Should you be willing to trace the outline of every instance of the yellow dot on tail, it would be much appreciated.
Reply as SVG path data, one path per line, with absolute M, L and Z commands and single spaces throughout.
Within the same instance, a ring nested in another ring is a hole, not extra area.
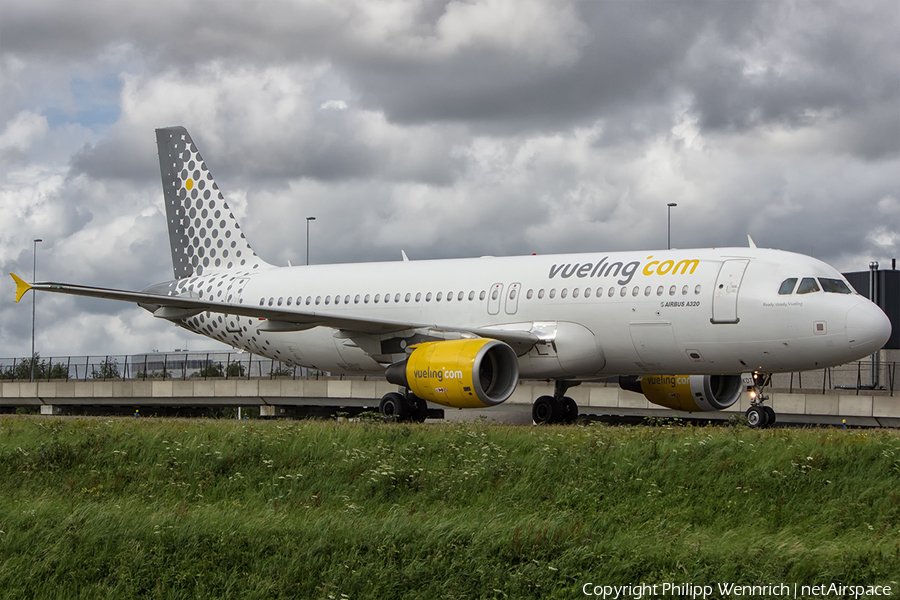
M 188 191 L 190 191 L 191 190 L 193 186 L 193 182 L 192 179 L 187 179 L 185 182 L 185 186 Z

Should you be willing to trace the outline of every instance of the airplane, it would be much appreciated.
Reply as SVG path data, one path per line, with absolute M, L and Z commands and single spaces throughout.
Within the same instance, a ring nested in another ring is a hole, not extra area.
M 17 303 L 29 289 L 137 303 L 158 318 L 248 352 L 293 365 L 338 373 L 383 375 L 399 389 L 381 398 L 379 412 L 394 420 L 424 421 L 428 402 L 454 408 L 481 408 L 499 405 L 513 394 L 520 379 L 554 380 L 554 395 L 537 397 L 531 408 L 535 424 L 574 422 L 580 411 L 566 390 L 584 381 L 618 376 L 621 387 L 642 393 L 653 404 L 690 412 L 723 410 L 733 406 L 748 386 L 754 388 L 747 416 L 751 427 L 773 424 L 776 417 L 752 375 L 820 369 L 856 360 L 880 350 L 891 334 L 890 320 L 878 306 L 856 292 L 836 269 L 813 257 L 772 249 L 750 247 L 662 250 L 424 260 L 367 263 L 277 267 L 264 261 L 253 251 L 187 130 L 181 126 L 156 129 L 174 278 L 138 292 L 50 282 L 28 283 L 14 274 Z

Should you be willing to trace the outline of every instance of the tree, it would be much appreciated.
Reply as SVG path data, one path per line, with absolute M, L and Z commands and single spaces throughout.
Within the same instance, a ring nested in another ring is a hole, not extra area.
M 111 359 L 110 357 L 106 357 L 104 361 L 99 364 L 98 366 L 93 368 L 92 375 L 92 379 L 116 379 L 120 377 L 117 359 Z
M 225 371 L 222 364 L 217 362 L 214 363 L 208 362 L 197 371 L 191 375 L 192 377 L 215 378 L 219 378 L 224 377 Z
M 20 360 L 13 366 L 6 366 L 0 373 L 0 379 L 11 380 L 31 380 L 32 364 L 34 364 L 34 380 L 51 379 L 68 379 L 68 369 L 66 365 L 60 363 L 54 364 L 50 364 L 45 360 L 40 360 L 40 353 L 35 353 L 32 359 L 24 358 Z

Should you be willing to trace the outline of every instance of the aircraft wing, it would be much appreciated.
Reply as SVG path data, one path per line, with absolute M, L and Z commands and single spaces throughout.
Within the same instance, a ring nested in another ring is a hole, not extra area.
M 499 340 L 518 347 L 531 346 L 540 339 L 534 334 L 523 330 L 504 330 L 488 328 L 448 326 L 439 324 L 389 320 L 315 311 L 285 310 L 281 308 L 217 302 L 204 299 L 111 289 L 52 282 L 28 283 L 11 273 L 17 285 L 16 302 L 30 289 L 65 294 L 137 303 L 158 317 L 173 320 L 191 317 L 202 312 L 210 312 L 256 318 L 269 321 L 268 326 L 270 330 L 292 331 L 324 326 L 347 331 L 378 335 L 412 329 L 425 329 L 472 334 L 481 337 Z

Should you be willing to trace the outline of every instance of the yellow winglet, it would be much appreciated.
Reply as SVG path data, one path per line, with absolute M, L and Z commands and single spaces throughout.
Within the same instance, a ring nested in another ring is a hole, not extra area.
M 22 297 L 28 290 L 32 289 L 32 286 L 13 273 L 10 273 L 11 277 L 13 278 L 16 283 L 17 288 L 15 302 L 18 303 Z

